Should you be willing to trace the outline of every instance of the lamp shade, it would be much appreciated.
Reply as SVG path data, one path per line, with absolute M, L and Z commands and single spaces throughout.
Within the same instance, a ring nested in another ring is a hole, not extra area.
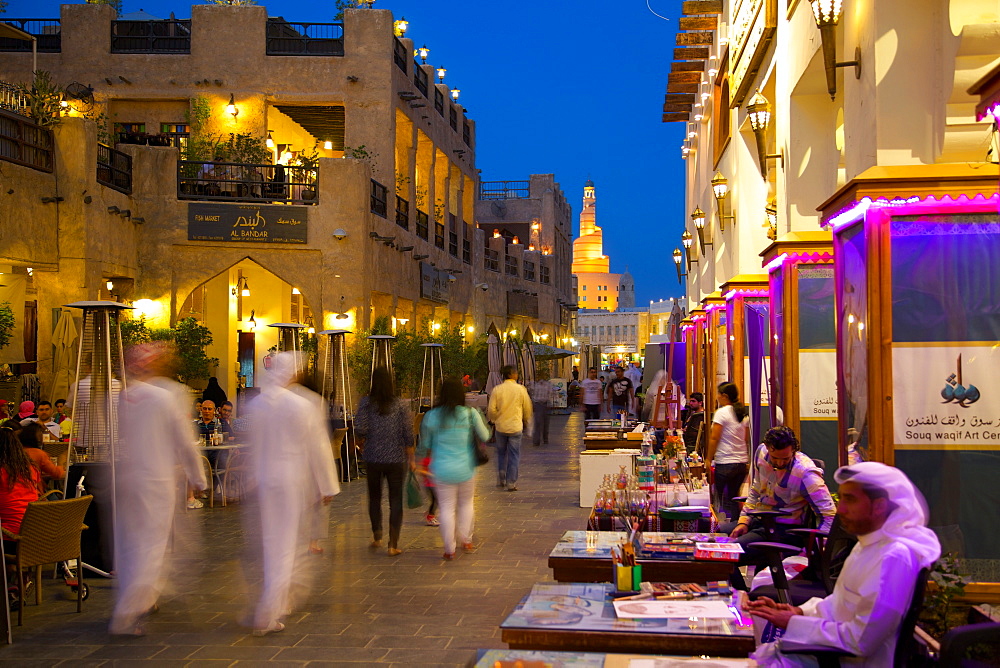
M 683 257 L 683 253 L 679 248 L 675 248 L 672 255 L 674 263 L 679 266 L 681 264 Z
M 838 24 L 841 15 L 842 5 L 842 0 L 810 0 L 811 5 L 817 27 L 834 26 Z
M 437 67 L 436 72 L 439 82 L 443 82 L 447 71 L 445 67 Z
M 426 62 L 430 50 L 425 44 L 417 49 L 417 52 L 422 61 L 422 62 Z
M 691 215 L 692 220 L 694 224 L 697 229 L 704 229 L 705 221 L 705 213 L 698 207 Z
M 758 91 L 747 106 L 747 111 L 752 130 L 756 133 L 767 131 L 771 117 L 770 106 L 768 100 Z
M 716 200 L 717 199 L 725 199 L 729 192 L 728 185 L 728 181 L 719 171 L 717 173 L 711 182 Z
M 692 245 L 693 239 L 692 235 L 689 231 L 685 230 L 682 235 L 682 243 L 685 249 L 690 249 Z

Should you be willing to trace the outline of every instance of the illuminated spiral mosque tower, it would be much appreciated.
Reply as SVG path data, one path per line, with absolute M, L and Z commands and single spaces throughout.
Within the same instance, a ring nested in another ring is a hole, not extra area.
M 581 309 L 601 309 L 612 311 L 618 309 L 621 274 L 610 273 L 610 258 L 603 253 L 603 231 L 596 223 L 596 189 L 592 180 L 587 180 L 584 186 L 583 207 L 580 216 L 580 235 L 573 243 L 573 253 L 572 272 L 577 279 L 578 305 Z

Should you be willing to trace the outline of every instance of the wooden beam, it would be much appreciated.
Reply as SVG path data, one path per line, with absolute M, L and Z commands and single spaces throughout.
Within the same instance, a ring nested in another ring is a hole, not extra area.
M 664 103 L 682 103 L 684 104 L 693 105 L 695 101 L 695 94 L 666 94 L 664 98 Z
M 688 15 L 711 14 L 716 14 L 721 15 L 723 12 L 723 4 L 722 0 L 687 0 L 682 3 L 682 14 Z
M 710 57 L 709 52 L 710 50 L 706 47 L 691 47 L 687 48 L 675 48 L 673 54 L 673 59 L 679 61 L 706 60 Z
M 712 45 L 714 38 L 714 32 L 690 32 L 686 33 L 676 33 L 676 42 L 677 46 L 706 45 Z
M 667 90 L 668 93 L 697 93 L 699 89 L 699 83 L 668 83 Z
M 687 122 L 689 119 L 689 113 L 664 113 L 662 116 L 662 122 L 666 123 L 671 122 Z
M 718 18 L 714 16 L 700 16 L 696 17 L 686 16 L 679 17 L 679 30 L 693 30 L 697 31 L 710 30 L 714 30 L 717 28 Z
M 683 61 L 679 62 L 675 61 L 671 63 L 671 72 L 704 72 L 704 61 Z
M 697 84 L 701 82 L 702 78 L 702 72 L 673 72 L 668 75 L 668 83 L 693 83 Z
M 687 113 L 691 111 L 691 104 L 664 103 L 663 108 L 663 113 L 678 112 L 682 112 Z

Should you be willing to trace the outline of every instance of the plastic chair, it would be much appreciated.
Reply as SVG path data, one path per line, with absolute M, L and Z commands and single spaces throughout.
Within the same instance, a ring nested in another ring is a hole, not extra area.
M 82 603 L 84 594 L 81 543 L 81 531 L 88 527 L 82 522 L 93 497 L 88 495 L 72 499 L 57 501 L 29 502 L 21 524 L 20 533 L 15 534 L 6 529 L 0 529 L 6 539 L 16 541 L 15 555 L 4 555 L 14 563 L 17 571 L 20 605 L 18 611 L 18 626 L 22 625 L 25 600 L 25 588 L 24 569 L 35 568 L 35 593 L 36 605 L 40 605 L 42 600 L 41 566 L 75 559 L 77 563 L 77 613 L 82 612 Z
M 923 605 L 923 601 L 930 569 L 925 567 L 918 572 L 910 604 L 900 624 L 893 659 L 892 668 L 905 668 L 910 657 L 915 653 L 916 645 L 914 630 Z M 783 639 L 779 641 L 782 653 L 793 655 L 801 654 L 815 656 L 821 668 L 840 667 L 840 657 L 854 657 L 855 655 L 843 649 L 819 645 L 808 645 L 790 642 Z M 955 665 L 942 662 L 942 666 Z

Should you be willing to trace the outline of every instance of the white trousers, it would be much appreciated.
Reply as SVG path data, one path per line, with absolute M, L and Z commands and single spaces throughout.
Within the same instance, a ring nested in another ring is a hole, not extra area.
M 452 554 L 456 552 L 457 542 L 466 543 L 471 542 L 474 526 L 474 509 L 473 500 L 475 488 L 475 476 L 469 480 L 461 483 L 451 484 L 436 482 L 435 490 L 439 505 L 438 516 L 445 552 Z

